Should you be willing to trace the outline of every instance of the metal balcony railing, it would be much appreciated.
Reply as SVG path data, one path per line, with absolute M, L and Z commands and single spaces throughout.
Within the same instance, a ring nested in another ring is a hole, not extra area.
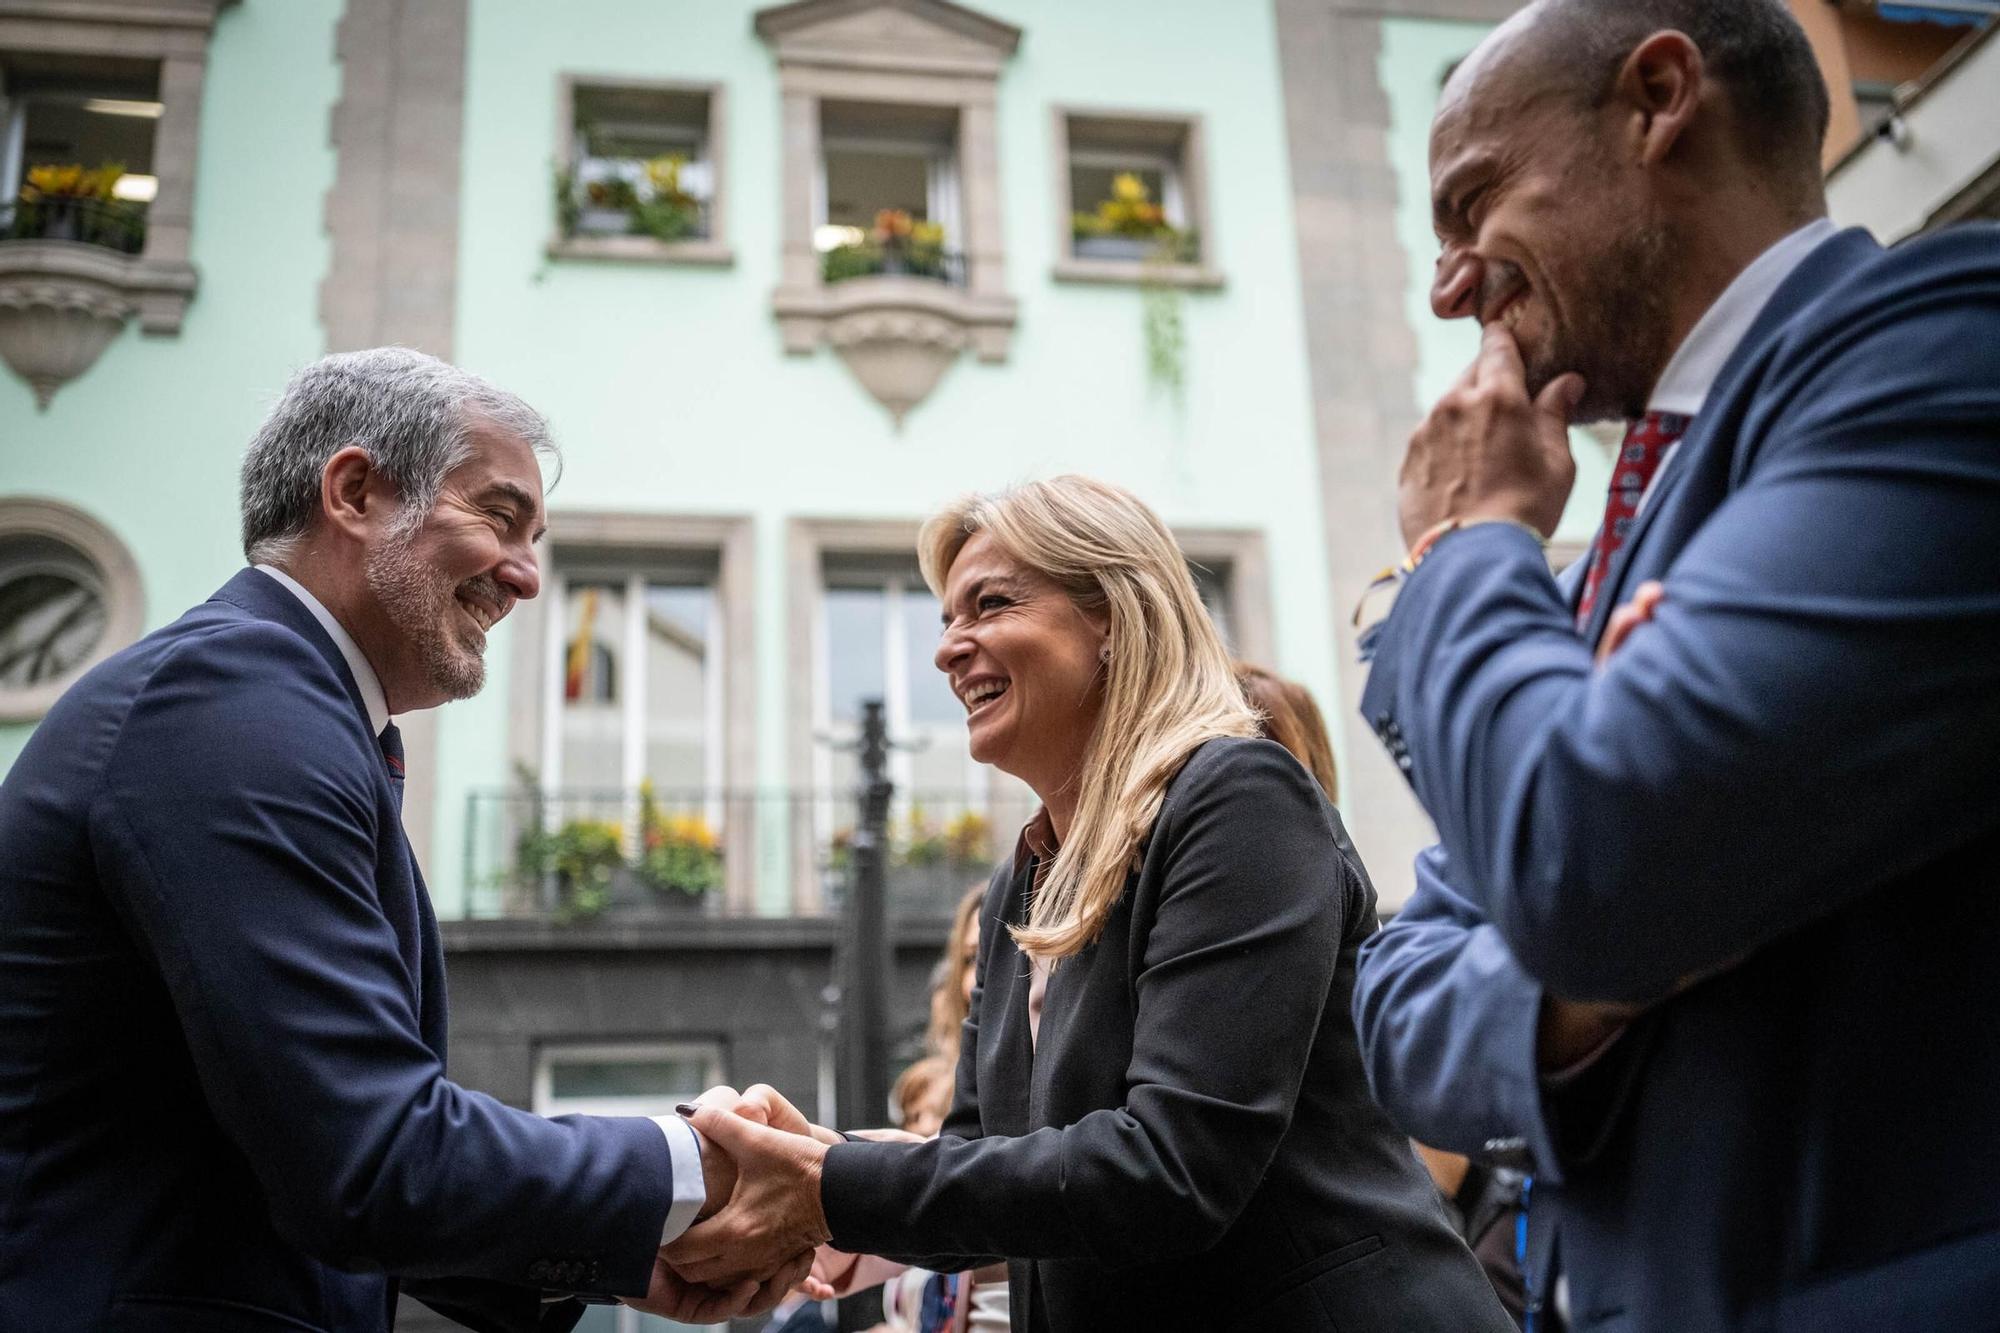
M 578 924 L 595 921 L 635 923 L 691 916 L 760 915 L 783 903 L 795 914 L 836 915 L 847 896 L 858 805 L 853 794 L 796 790 L 754 791 L 586 789 L 536 790 L 519 786 L 470 792 L 464 833 L 468 916 Z M 1018 797 L 994 802 L 978 792 L 898 792 L 891 804 L 886 885 L 890 913 L 904 917 L 948 916 L 968 886 L 986 881 L 997 859 L 1012 852 L 1014 838 L 1032 810 Z
M 0 205 L 0 240 L 62 240 L 97 246 L 125 254 L 137 254 L 143 248 L 146 230 L 146 206 L 135 202 L 86 198 L 44 198 Z
M 937 281 L 951 286 L 964 287 L 967 282 L 965 257 L 962 253 L 923 247 L 870 242 L 835 247 L 821 256 L 823 280 L 828 284 L 872 276 L 905 276 Z

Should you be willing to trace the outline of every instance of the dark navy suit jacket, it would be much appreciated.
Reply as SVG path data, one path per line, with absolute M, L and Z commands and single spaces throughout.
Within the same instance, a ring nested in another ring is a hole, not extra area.
M 1406 768 L 1441 833 L 1407 917 L 1366 949 L 1355 1006 L 1374 1087 L 1414 1132 L 1473 1148 L 1488 1134 L 1528 1137 L 1542 1172 L 1561 1179 L 1558 1226 L 1580 1329 L 1956 1330 L 2000 1327 L 2000 990 L 1992 960 L 2000 929 L 2000 229 L 1968 225 L 1884 251 L 1862 232 L 1841 233 L 1812 254 L 1782 285 L 1732 358 L 1614 565 L 1583 636 L 1532 540 L 1503 525 L 1449 535 L 1410 580 L 1383 630 L 1363 712 Z M 1533 1080 L 1533 1013 L 1542 990 L 1574 998 L 1656 1002 L 1577 1095 L 1546 1095 Z M 1590 660 L 1608 614 L 1644 578 L 1665 581 L 1666 602 L 1602 672 Z
M 445 1079 L 445 984 L 436 922 L 402 830 L 386 764 L 345 661 L 306 608 L 268 575 L 245 569 L 205 604 L 88 673 L 47 715 L 0 788 L 0 1331 L 30 1333 L 49 1328 L 379 1331 L 390 1325 L 398 1284 L 476 1329 L 568 1328 L 581 1312 L 573 1300 L 544 1305 L 540 1287 L 623 1294 L 644 1291 L 672 1195 L 670 1150 L 648 1119 L 539 1118 Z

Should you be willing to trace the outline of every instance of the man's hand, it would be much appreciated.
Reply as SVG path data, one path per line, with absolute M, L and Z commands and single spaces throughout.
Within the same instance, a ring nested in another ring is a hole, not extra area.
M 760 1284 L 749 1279 L 727 1287 L 714 1287 L 688 1281 L 673 1270 L 663 1258 L 657 1258 L 646 1297 L 638 1299 L 624 1299 L 623 1303 L 643 1312 L 683 1323 L 698 1324 L 719 1323 L 747 1313 L 753 1300 L 760 1292 Z
M 1537 1064 L 1544 1075 L 1557 1074 L 1567 1071 L 1599 1050 L 1644 1010 L 1646 1006 L 1566 1000 L 1553 995 L 1544 995 L 1539 1019 L 1536 1050 Z
M 1568 440 L 1568 420 L 1583 392 L 1584 381 L 1573 373 L 1556 377 L 1531 401 L 1518 348 L 1510 332 L 1498 323 L 1484 326 L 1480 356 L 1413 433 L 1399 480 L 1399 519 L 1406 548 L 1439 523 L 1452 517 L 1466 522 L 1504 520 L 1523 523 L 1546 539 L 1555 529 L 1574 481 L 1575 467 Z
M 737 1178 L 736 1166 L 727 1153 L 705 1136 L 697 1135 L 701 1143 L 701 1160 L 706 1198 L 696 1220 L 712 1216 L 726 1204 L 734 1191 Z M 694 1105 L 712 1106 L 755 1117 L 758 1113 L 755 1107 L 743 1111 L 743 1097 L 730 1087 L 720 1084 L 702 1093 Z
M 784 1132 L 805 1135 L 829 1146 L 844 1141 L 838 1132 L 813 1124 L 795 1106 L 769 1085 L 757 1084 L 746 1090 L 733 1109 L 736 1114 Z
M 1602 667 L 1624 642 L 1633 630 L 1651 620 L 1664 595 L 1663 583 L 1649 579 L 1636 589 L 1631 600 L 1615 609 L 1609 619 L 1596 653 L 1596 665 Z
M 718 1215 L 693 1227 L 661 1252 L 679 1278 L 699 1283 L 729 1285 L 751 1277 L 761 1282 L 797 1260 L 831 1238 L 820 1201 L 820 1177 L 827 1145 L 805 1135 L 782 1132 L 708 1104 L 695 1107 L 689 1119 L 706 1142 L 716 1144 L 735 1162 L 738 1179 L 733 1197 Z M 791 1282 L 804 1276 L 803 1266 Z

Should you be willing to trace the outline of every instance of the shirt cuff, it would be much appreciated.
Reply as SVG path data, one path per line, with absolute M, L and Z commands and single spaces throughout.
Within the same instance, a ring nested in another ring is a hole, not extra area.
M 702 1144 L 698 1132 L 683 1117 L 673 1115 L 652 1117 L 668 1141 L 671 1156 L 673 1191 L 673 1202 L 664 1224 L 661 1239 L 662 1246 L 674 1241 L 692 1225 L 706 1200 L 706 1185 L 702 1165 Z

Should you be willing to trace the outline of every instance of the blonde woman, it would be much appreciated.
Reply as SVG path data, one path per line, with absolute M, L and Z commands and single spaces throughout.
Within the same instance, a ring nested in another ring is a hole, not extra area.
M 966 707 L 972 755 L 1023 779 L 1044 803 L 988 891 L 974 996 L 960 1055 L 955 1101 L 939 1138 L 926 1142 L 846 1142 L 832 1132 L 784 1133 L 709 1105 L 691 1109 L 696 1127 L 734 1156 L 742 1174 L 730 1206 L 667 1249 L 666 1260 L 692 1282 L 727 1282 L 814 1242 L 948 1270 L 1009 1259 L 1012 1329 L 1064 1333 L 1127 1329 L 1507 1333 L 1513 1326 L 1441 1213 L 1434 1191 L 1404 1139 L 1369 1098 L 1348 1013 L 1357 944 L 1376 928 L 1371 891 L 1319 786 L 1283 748 L 1262 739 L 1177 546 L 1158 517 L 1122 489 L 1067 476 L 956 502 L 925 526 L 919 556 L 946 616 L 935 660 Z M 753 1090 L 773 1126 L 809 1128 L 767 1090 Z

